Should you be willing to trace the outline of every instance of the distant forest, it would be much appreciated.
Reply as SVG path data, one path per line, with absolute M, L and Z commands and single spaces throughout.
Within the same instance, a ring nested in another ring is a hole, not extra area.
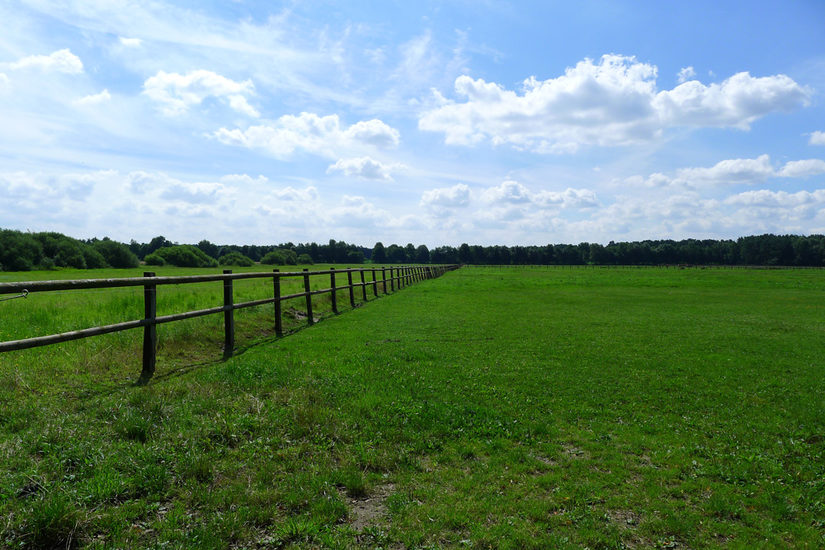
M 540 246 L 484 246 L 463 244 L 458 247 L 442 246 L 430 249 L 425 245 L 404 245 L 376 243 L 372 248 L 331 240 L 325 244 L 312 243 L 265 245 L 219 245 L 203 240 L 194 245 L 174 243 L 159 235 L 147 243 L 131 242 L 127 244 L 107 239 L 78 240 L 55 232 L 32 233 L 0 229 L 0 271 L 26 271 L 34 269 L 76 268 L 137 267 L 142 262 L 151 265 L 175 265 L 185 267 L 214 267 L 220 265 L 251 265 L 255 262 L 273 265 L 288 265 L 318 263 L 435 264 L 456 263 L 490 265 L 681 265 L 825 266 L 825 236 L 765 235 L 742 237 L 735 240 L 649 240 L 634 242 L 611 242 L 606 245 L 585 242 L 577 244 L 551 244 Z

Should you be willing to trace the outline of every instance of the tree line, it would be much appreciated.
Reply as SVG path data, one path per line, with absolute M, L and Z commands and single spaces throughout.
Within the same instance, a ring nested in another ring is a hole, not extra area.
M 825 266 L 825 235 L 800 236 L 767 234 L 728 240 L 651 240 L 628 242 L 557 244 L 534 246 L 485 246 L 462 244 L 458 247 L 441 246 L 430 249 L 425 245 L 377 243 L 370 248 L 331 239 L 327 244 L 287 242 L 275 245 L 219 245 L 203 239 L 195 245 L 175 243 L 159 235 L 146 244 L 132 240 L 128 245 L 107 238 L 80 240 L 55 232 L 34 233 L 0 229 L 0 271 L 23 271 L 66 267 L 79 269 L 137 267 L 142 261 L 148 265 L 174 265 L 184 267 L 215 267 L 219 265 L 252 265 L 257 262 L 272 265 L 303 265 L 315 263 L 438 264 L 515 265 L 670 265 L 680 264 L 709 265 Z

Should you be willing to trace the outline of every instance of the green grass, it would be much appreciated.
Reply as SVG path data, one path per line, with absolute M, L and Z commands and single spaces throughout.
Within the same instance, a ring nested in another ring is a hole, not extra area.
M 27 298 L 1 302 L 3 318 L 15 320 L 0 323 L 0 342 L 58 333 L 143 318 L 143 287 L 113 288 L 30 293 Z M 66 385 L 90 386 L 109 385 L 137 379 L 141 369 L 142 330 L 131 330 L 10 355 L 5 358 L 20 369 L 41 371 L 46 367 Z M 221 358 L 224 343 L 222 314 L 158 325 L 158 371 L 169 375 L 196 362 L 215 362 Z M 196 275 L 221 273 L 217 268 L 180 268 L 163 266 L 133 269 L 77 270 L 70 269 L 17 273 L 0 272 L 0 282 L 27 280 L 88 279 L 139 277 L 148 269 L 160 276 Z M 157 315 L 163 315 L 215 307 L 223 304 L 222 281 L 180 285 L 160 285 L 157 290 Z M 274 337 L 274 312 L 272 304 L 235 311 L 236 347 L 243 349 Z M 245 279 L 233 281 L 234 303 L 270 298 L 273 292 L 272 279 Z M 284 328 L 288 331 L 296 330 L 306 325 L 305 300 L 301 298 L 282 302 Z M 331 315 L 331 295 L 325 294 L 313 297 L 315 318 Z M 303 280 L 299 277 L 281 278 L 281 295 L 303 292 Z M 312 276 L 311 289 L 329 288 L 329 276 Z M 339 311 L 350 309 L 348 291 L 337 291 Z M 270 272 L 272 267 L 256 265 L 246 268 L 234 266 L 233 272 Z M 280 271 L 300 272 L 303 266 L 281 266 Z M 336 287 L 346 283 L 346 275 L 336 276 Z M 356 304 L 363 302 L 361 288 L 356 290 Z M 309 269 L 326 269 L 330 266 L 320 265 Z M 373 298 L 372 288 L 368 287 L 368 297 Z M 356 274 L 353 281 L 360 282 L 360 277 Z M 379 282 L 379 294 L 384 289 Z
M 36 350 L 0 354 L 0 545 L 109 548 L 346 547 L 425 548 L 820 547 L 825 543 L 825 319 L 825 282 L 820 271 L 609 269 L 475 269 L 463 268 L 278 340 L 267 336 L 227 362 L 206 361 L 199 346 L 172 366 L 159 361 L 158 377 L 143 389 L 115 381 L 133 379 L 135 358 L 108 367 L 104 385 L 78 363 L 83 346 L 53 345 L 52 363 L 40 359 Z

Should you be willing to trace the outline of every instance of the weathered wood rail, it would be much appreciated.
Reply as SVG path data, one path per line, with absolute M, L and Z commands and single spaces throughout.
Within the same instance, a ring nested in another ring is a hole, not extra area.
M 283 336 L 282 301 L 305 297 L 307 324 L 313 325 L 312 296 L 330 293 L 333 313 L 338 314 L 337 292 L 347 290 L 351 307 L 356 307 L 355 288 L 360 287 L 363 301 L 367 301 L 367 288 L 371 286 L 374 297 L 379 297 L 379 287 L 387 294 L 423 280 L 435 278 L 461 266 L 455 265 L 420 265 L 416 266 L 395 266 L 318 270 L 305 269 L 299 272 L 280 272 L 277 268 L 271 272 L 234 273 L 226 269 L 222 274 L 187 276 L 155 276 L 155 272 L 145 272 L 143 277 L 101 279 L 35 281 L 0 283 L 0 295 L 86 289 L 101 289 L 142 286 L 144 290 L 144 317 L 140 319 L 49 335 L 10 341 L 0 342 L 0 352 L 27 349 L 137 328 L 144 328 L 142 372 L 137 384 L 146 384 L 152 377 L 156 368 L 157 325 L 213 314 L 224 313 L 224 357 L 228 359 L 233 353 L 235 346 L 234 311 L 274 303 L 274 322 L 276 335 Z M 175 285 L 221 281 L 223 288 L 223 306 L 157 316 L 157 287 L 163 285 Z M 240 279 L 273 279 L 273 297 L 234 304 L 233 282 Z M 299 277 L 303 279 L 303 292 L 281 295 L 281 278 Z M 330 288 L 312 290 L 310 283 L 310 276 L 329 276 Z M 335 276 L 345 274 L 348 283 L 339 286 Z M 360 274 L 360 281 L 353 281 L 353 273 Z M 364 275 L 371 274 L 371 281 Z

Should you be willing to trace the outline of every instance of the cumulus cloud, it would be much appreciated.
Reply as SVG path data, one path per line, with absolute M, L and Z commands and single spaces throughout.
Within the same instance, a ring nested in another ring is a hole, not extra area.
M 736 74 L 720 84 L 704 85 L 698 81 L 684 82 L 671 90 L 656 91 L 657 68 L 628 56 L 605 55 L 597 62 L 586 58 L 557 78 L 540 81 L 533 77 L 526 79 L 520 92 L 505 89 L 502 85 L 463 75 L 455 80 L 455 93 L 465 101 L 455 102 L 437 95 L 438 105 L 419 116 L 420 130 L 444 133 L 446 144 L 470 145 L 483 141 L 544 153 L 574 152 L 582 145 L 614 146 L 652 140 L 668 128 L 676 126 L 748 128 L 753 121 L 770 112 L 791 110 L 808 103 L 811 92 L 783 74 L 756 79 L 746 72 Z
M 160 193 L 160 198 L 172 201 L 179 201 L 192 204 L 214 204 L 222 196 L 227 194 L 228 190 L 223 184 L 215 182 L 188 182 L 176 180 L 170 178 L 168 183 Z
M 303 189 L 297 189 L 290 186 L 285 187 L 285 188 L 277 190 L 272 193 L 273 197 L 279 201 L 298 202 L 304 203 L 317 201 L 319 197 L 317 189 L 313 186 L 309 186 Z
M 721 161 L 711 167 L 696 167 L 680 169 L 672 176 L 660 173 L 654 173 L 645 178 L 636 176 L 626 179 L 627 184 L 636 184 L 643 183 L 649 187 L 657 187 L 678 186 L 685 187 L 731 185 L 754 185 L 759 184 L 771 178 L 801 178 L 825 173 L 825 161 L 818 159 L 808 159 L 788 162 L 779 169 L 774 168 L 767 153 L 753 159 L 729 159 Z
M 815 131 L 810 134 L 809 145 L 825 145 L 825 132 L 821 131 Z
M 537 192 L 533 192 L 520 183 L 510 180 L 506 180 L 499 185 L 488 188 L 481 193 L 482 200 L 488 203 L 501 206 L 506 205 L 529 205 L 541 208 L 589 208 L 597 205 L 598 201 L 594 192 L 586 189 L 575 189 L 569 188 L 564 191 L 552 191 L 544 190 Z
M 24 57 L 17 61 L 9 64 L 9 67 L 14 70 L 30 69 L 31 68 L 41 70 L 47 72 L 58 72 L 68 74 L 79 74 L 83 72 L 83 65 L 81 60 L 68 49 L 62 49 L 47 55 L 35 55 Z
M 97 94 L 93 94 L 85 96 L 75 101 L 76 104 L 82 106 L 97 105 L 111 100 L 111 96 L 107 89 L 104 89 L 103 91 Z
M 816 190 L 812 192 L 806 191 L 801 191 L 794 193 L 790 193 L 783 191 L 757 190 L 755 191 L 748 191 L 728 197 L 724 202 L 727 204 L 774 208 L 774 207 L 785 208 L 793 208 L 805 205 L 825 203 L 825 190 Z
M 460 183 L 451 187 L 445 188 L 438 188 L 427 191 L 422 195 L 421 206 L 447 207 L 445 208 L 464 207 L 468 205 L 470 201 L 470 188 L 465 184 Z
M 783 168 L 777 172 L 777 176 L 790 178 L 803 177 L 808 177 L 825 173 L 825 161 L 818 159 L 805 159 L 807 160 L 791 161 L 787 162 Z
M 400 135 L 398 131 L 377 119 L 373 119 L 366 121 L 359 121 L 348 128 L 345 133 L 348 138 L 370 144 L 377 147 L 384 148 L 394 147 L 398 145 L 400 140 Z
M 403 166 L 399 164 L 385 164 L 373 159 L 369 157 L 357 157 L 355 158 L 339 159 L 336 163 L 328 167 L 327 173 L 340 172 L 347 176 L 355 176 L 366 179 L 385 181 L 393 181 L 392 175 L 392 171 L 402 168 Z
M 652 102 L 664 125 L 671 126 L 716 127 L 734 127 L 746 130 L 757 119 L 774 111 L 787 112 L 800 106 L 808 104 L 811 93 L 807 88 L 802 87 L 786 75 L 778 75 L 756 78 L 745 72 L 740 72 L 719 84 L 713 84 L 706 86 L 695 80 L 681 84 L 672 90 L 659 92 Z
M 509 203 L 513 204 L 522 203 L 528 203 L 532 201 L 531 193 L 521 184 L 515 181 L 510 180 L 506 180 L 498 186 L 488 188 L 482 194 L 482 199 L 491 203 Z
M 721 161 L 709 168 L 686 168 L 679 171 L 679 178 L 690 183 L 737 184 L 742 183 L 755 183 L 760 182 L 774 175 L 775 171 L 771 164 L 769 155 L 764 154 L 754 159 L 730 159 Z
M 289 158 L 297 151 L 304 151 L 315 154 L 335 158 L 342 151 L 357 150 L 365 147 L 391 147 L 399 144 L 399 132 L 378 119 L 358 122 L 346 128 L 342 127 L 340 120 L 337 115 L 320 116 L 314 113 L 303 112 L 299 115 L 283 115 L 274 124 L 252 126 L 244 130 L 221 128 L 212 135 L 222 143 L 260 150 L 281 159 Z
M 251 117 L 256 118 L 261 115 L 247 102 L 247 96 L 254 94 L 254 86 L 251 80 L 247 80 L 240 82 L 235 81 L 213 72 L 205 70 L 197 70 L 185 74 L 160 72 L 144 81 L 143 93 L 151 99 L 159 104 L 163 113 L 169 116 L 184 114 L 192 106 L 199 105 L 206 99 L 211 97 L 221 100 L 234 110 Z
M 596 195 L 593 191 L 585 189 L 576 189 L 568 188 L 563 192 L 542 191 L 533 195 L 533 202 L 538 205 L 543 207 L 556 206 L 564 208 L 590 208 L 598 205 Z
M 681 69 L 677 75 L 678 81 L 679 83 L 683 83 L 695 77 L 696 73 L 692 66 L 688 66 Z

